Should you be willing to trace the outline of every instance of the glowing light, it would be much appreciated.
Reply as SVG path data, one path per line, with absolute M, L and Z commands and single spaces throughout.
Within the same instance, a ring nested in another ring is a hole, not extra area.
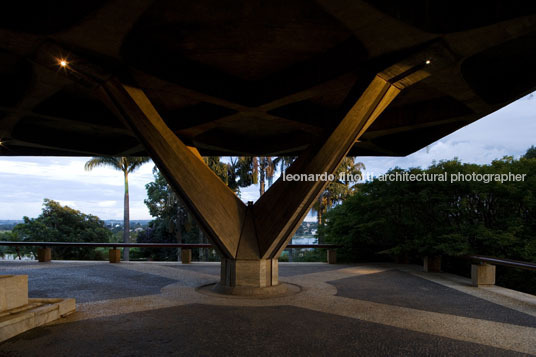
M 58 62 L 60 66 L 65 68 L 66 67 L 68 66 L 68 62 L 64 59 L 59 59 Z
M 431 61 L 430 60 L 426 60 L 425 63 L 427 65 L 431 64 Z

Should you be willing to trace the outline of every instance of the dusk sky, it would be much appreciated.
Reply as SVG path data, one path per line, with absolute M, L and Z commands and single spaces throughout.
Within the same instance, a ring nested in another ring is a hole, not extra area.
M 90 172 L 84 171 L 84 163 L 90 158 L 34 157 L 0 157 L 0 219 L 20 219 L 24 216 L 35 217 L 41 213 L 43 198 L 53 199 L 85 213 L 96 215 L 103 219 L 122 219 L 123 211 L 123 183 L 122 172 L 107 168 L 97 168 Z M 365 164 L 368 172 L 378 176 L 394 166 L 403 168 L 414 167 L 428 167 L 433 161 L 446 160 L 458 157 L 461 161 L 482 164 L 489 163 L 494 159 L 508 155 L 519 157 L 532 145 L 536 145 L 536 98 L 534 93 L 490 115 L 449 135 L 413 154 L 403 158 L 391 157 L 363 157 L 358 159 Z M 149 162 L 130 176 L 130 191 L 131 219 L 151 219 L 147 209 L 143 202 L 146 197 L 145 184 L 153 180 L 152 170 L 155 164 Z M 242 200 L 253 201 L 258 198 L 258 187 L 253 186 L 242 190 Z

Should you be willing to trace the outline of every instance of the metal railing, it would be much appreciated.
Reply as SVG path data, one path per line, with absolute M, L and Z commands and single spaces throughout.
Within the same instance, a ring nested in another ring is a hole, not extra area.
M 119 247 L 144 247 L 167 248 L 182 248 L 186 249 L 201 248 L 211 248 L 215 246 L 211 244 L 198 244 L 176 243 L 113 243 L 79 242 L 22 242 L 0 241 L 0 246 L 34 246 L 46 248 L 47 247 L 95 247 L 111 247 L 115 249 Z
M 115 249 L 119 247 L 132 247 L 177 248 L 191 249 L 196 248 L 215 248 L 215 246 L 211 244 L 179 243 L 112 243 L 80 242 L 26 242 L 4 241 L 0 241 L 0 246 L 23 246 L 52 247 L 58 246 L 61 247 L 69 246 L 78 247 L 111 247 Z M 285 247 L 288 248 L 314 248 L 333 249 L 341 247 L 340 245 L 328 244 L 290 244 Z
M 0 246 L 10 246 L 15 247 L 19 260 L 21 259 L 20 251 L 20 247 L 39 247 L 43 248 L 60 247 L 91 247 L 95 248 L 100 247 L 109 247 L 113 249 L 122 248 L 132 248 L 136 247 L 145 248 L 180 248 L 184 249 L 205 248 L 215 248 L 215 246 L 211 244 L 181 243 L 111 243 L 105 242 L 101 243 L 95 242 L 27 242 L 5 241 L 0 241 Z M 291 248 L 319 248 L 328 249 L 328 253 L 332 249 L 332 254 L 335 254 L 334 248 L 335 249 L 342 246 L 339 245 L 327 244 L 290 244 L 284 249 Z M 332 263 L 336 262 L 334 256 L 330 259 L 328 254 L 328 262 Z M 42 260 L 39 258 L 40 261 L 48 261 L 50 257 L 46 260 Z
M 527 262 L 501 258 L 490 257 L 486 256 L 473 255 L 466 257 L 472 261 L 480 262 L 495 265 L 499 265 L 509 267 L 522 269 L 529 270 L 536 270 L 536 263 Z

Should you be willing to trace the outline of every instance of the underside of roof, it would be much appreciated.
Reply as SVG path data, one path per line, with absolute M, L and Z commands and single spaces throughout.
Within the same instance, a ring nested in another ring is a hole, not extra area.
M 99 88 L 75 77 L 79 67 L 98 67 L 104 73 L 143 90 L 166 123 L 184 143 L 198 148 L 202 155 L 295 155 L 333 130 L 359 97 L 375 74 L 429 48 L 440 48 L 442 65 L 429 77 L 404 91 L 381 115 L 355 144 L 349 154 L 355 156 L 399 156 L 409 154 L 535 90 L 536 82 L 536 2 L 516 0 L 500 1 L 382 0 L 378 1 L 308 0 L 176 1 L 168 0 L 60 1 L 35 2 L 20 0 L 0 9 L 0 155 L 47 156 L 145 155 L 145 149 L 115 111 L 101 97 Z M 65 69 L 57 65 L 61 58 L 69 63 Z M 437 62 L 433 55 L 428 58 L 432 69 Z

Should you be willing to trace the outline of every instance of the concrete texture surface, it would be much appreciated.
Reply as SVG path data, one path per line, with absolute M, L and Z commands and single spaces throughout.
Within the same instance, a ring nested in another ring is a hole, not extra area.
M 16 273 L 29 275 L 28 285 L 29 289 L 29 296 L 41 297 L 45 298 L 63 296 L 67 293 L 78 302 L 84 302 L 156 294 L 163 287 L 176 281 L 150 274 L 131 271 L 119 268 L 115 265 L 105 264 L 88 264 L 67 269 L 63 267 L 34 270 L 20 270 Z
M 517 293 L 503 288 L 483 289 L 472 287 L 470 280 L 442 273 L 425 275 L 420 267 L 383 264 L 367 264 L 350 266 L 319 264 L 281 263 L 282 281 L 300 285 L 303 291 L 295 295 L 269 299 L 237 299 L 200 294 L 195 288 L 218 281 L 219 264 L 215 263 L 194 263 L 185 267 L 177 263 L 124 263 L 111 265 L 106 262 L 54 262 L 45 264 L 0 262 L 0 274 L 16 274 L 21 271 L 38 284 L 30 285 L 29 297 L 40 297 L 48 291 L 43 289 L 47 281 L 56 294 L 59 288 L 65 297 L 86 297 L 85 302 L 77 303 L 77 312 L 56 323 L 29 331 L 0 344 L 0 356 L 89 356 L 219 355 L 279 355 L 446 356 L 505 356 L 528 355 L 536 353 L 536 297 Z M 113 286 L 126 292 L 110 294 L 108 290 Z
M 328 282 L 337 288 L 337 295 L 357 299 L 410 308 L 494 321 L 533 327 L 536 327 L 536 321 L 534 317 L 471 295 L 465 294 L 453 289 L 398 270 L 390 270 L 382 272 L 347 278 Z
M 0 343 L 27 331 L 57 320 L 75 311 L 76 305 L 74 299 L 63 299 L 59 298 L 53 299 L 34 299 L 28 299 L 28 304 L 23 306 L 0 313 Z M 1 345 L 0 347 L 0 355 L 3 355 Z
M 269 355 L 278 356 L 343 355 L 376 356 L 454 355 L 461 356 L 510 356 L 523 355 L 474 343 L 463 342 L 387 326 L 290 306 L 247 307 L 202 305 L 195 304 L 64 324 L 34 330 L 13 339 L 3 346 L 9 356 L 27 356 L 38 351 L 41 355 L 58 356 L 78 356 L 81 350 L 90 351 L 92 355 L 128 356 L 137 355 L 142 351 L 153 356 L 178 354 L 188 356 L 224 355 L 249 356 Z M 55 344 L 49 344 L 53 337 Z
M 343 267 L 350 267 L 343 265 L 335 265 L 312 263 L 305 263 L 293 264 L 279 263 L 279 276 L 281 277 L 301 275 L 340 269 Z M 218 276 L 220 275 L 220 264 L 213 264 L 207 263 L 203 265 L 196 264 L 192 265 L 181 265 L 183 264 L 174 265 L 175 268 L 199 272 L 204 272 L 202 273 Z

